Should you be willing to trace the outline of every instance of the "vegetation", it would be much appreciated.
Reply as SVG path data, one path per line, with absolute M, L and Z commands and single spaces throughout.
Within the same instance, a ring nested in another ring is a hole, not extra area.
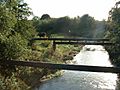
M 4 1 L 0 1 L 0 64 L 0 90 L 25 90 L 29 89 L 35 85 L 39 82 L 47 78 L 50 78 L 57 75 L 58 76 L 57 70 L 42 69 L 38 68 L 22 67 L 18 67 L 7 65 L 2 64 L 2 62 L 9 60 L 24 60 L 22 61 L 38 60 L 44 62 L 60 63 L 64 63 L 67 59 L 71 59 L 67 57 L 71 51 L 70 46 L 66 46 L 58 48 L 55 52 L 52 49 L 52 42 L 47 42 L 49 41 L 43 42 L 33 42 L 31 46 L 30 41 L 30 39 L 36 37 L 40 37 L 36 35 L 38 34 L 36 31 L 35 24 L 35 22 L 33 26 L 33 21 L 28 19 L 27 17 L 32 14 L 31 10 L 23 0 L 2 0 Z M 41 18 L 43 19 L 46 18 L 45 16 Z M 64 54 L 62 53 L 67 52 Z M 51 75 L 54 74 L 56 75 Z
M 47 33 L 47 34 L 49 37 L 54 35 L 53 34 L 61 35 L 69 37 L 81 37 L 90 38 L 97 37 L 97 38 L 104 37 L 102 36 L 105 30 L 104 27 L 105 29 L 105 21 L 98 21 L 96 20 L 92 17 L 87 14 L 86 14 L 81 17 L 69 18 L 68 16 L 57 18 L 50 18 L 50 15 L 46 14 L 44 14 L 40 17 L 42 18 L 35 16 L 35 18 L 34 16 L 32 20 L 34 25 L 36 29 L 39 33 L 43 32 Z
M 106 47 L 110 55 L 111 60 L 114 65 L 116 65 L 120 66 L 120 7 L 119 6 L 120 2 L 119 0 L 111 10 L 110 9 L 109 15 L 109 19 L 108 20 L 106 30 L 107 28 L 107 33 L 105 37 L 110 38 L 110 41 L 114 43 L 116 45 L 111 45 L 110 47 Z
M 28 7 L 27 3 L 24 2 L 24 0 L 1 0 L 0 3 L 0 90 L 25 90 L 30 89 L 36 85 L 38 83 L 45 80 L 45 79 L 57 76 L 61 73 L 56 72 L 59 70 L 53 70 L 37 68 L 25 67 L 17 67 L 3 64 L 1 63 L 8 60 L 12 60 L 33 61 L 49 62 L 54 63 L 66 63 L 67 60 L 71 60 L 75 54 L 79 51 L 81 47 L 77 46 L 72 46 L 68 45 L 64 46 L 60 46 L 58 45 L 56 50 L 54 52 L 52 46 L 52 42 L 48 41 L 35 41 L 31 43 L 30 39 L 35 37 L 39 37 L 40 33 L 45 32 L 47 36 L 48 37 L 52 36 L 67 37 L 90 37 L 88 38 L 97 37 L 99 38 L 103 36 L 101 35 L 104 31 L 105 21 L 97 21 L 92 17 L 87 14 L 86 14 L 81 17 L 70 18 L 66 16 L 65 17 L 57 18 L 52 18 L 47 14 L 42 14 L 44 15 L 40 18 L 36 16 L 31 20 L 28 20 L 28 17 L 33 14 L 32 13 L 31 9 Z M 100 31 L 97 34 L 96 31 Z

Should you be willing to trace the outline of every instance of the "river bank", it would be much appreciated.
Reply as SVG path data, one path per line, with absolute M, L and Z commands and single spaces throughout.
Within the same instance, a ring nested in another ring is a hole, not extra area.
M 56 70 L 52 70 L 40 68 L 26 67 L 16 66 L 14 72 L 12 72 L 10 77 L 5 77 L 1 75 L 0 76 L 0 90 L 31 90 L 39 84 L 40 84 L 47 80 L 57 77 L 61 76 L 63 73 L 63 72 Z M 18 60 L 29 61 L 37 61 L 41 62 L 58 63 L 62 64 L 65 63 L 69 63 L 66 61 L 70 60 L 68 61 L 72 60 L 75 55 L 80 51 L 81 47 L 82 46 L 66 45 L 57 45 L 55 52 L 52 47 L 52 42 L 46 41 L 36 41 L 38 42 L 34 42 L 35 47 L 31 49 L 31 47 L 28 48 L 30 49 L 25 49 L 24 53 L 20 58 L 19 56 Z
M 60 77 L 52 79 L 47 81 L 42 84 L 37 88 L 34 90 L 116 90 L 117 86 L 116 84 L 117 76 L 116 74 L 109 73 L 105 73 L 89 72 L 85 72 L 81 71 L 81 72 L 76 71 L 72 71 L 66 70 L 64 74 Z M 109 60 L 109 57 L 107 51 L 101 46 L 96 45 L 98 46 L 91 45 L 89 46 L 86 45 L 85 48 L 84 46 L 80 53 L 75 56 L 73 62 L 75 59 L 76 63 L 75 64 L 83 65 L 104 66 L 112 66 Z M 88 49 L 89 47 L 89 51 Z M 118 88 L 117 90 L 119 90 Z
M 60 45 L 58 46 L 57 47 L 55 51 L 54 51 L 51 49 L 50 49 L 46 51 L 45 51 L 44 55 L 46 56 L 42 56 L 44 60 L 43 60 L 44 62 L 57 63 L 62 63 L 60 64 L 64 63 L 67 64 L 71 62 L 73 59 L 73 57 L 79 53 L 82 47 L 82 46 L 77 45 L 79 46 L 68 45 L 62 46 L 64 45 Z M 57 70 L 41 69 L 41 72 L 38 68 L 36 71 L 37 72 L 32 73 L 29 77 L 30 78 L 29 80 L 25 80 L 26 84 L 29 86 L 29 90 L 33 90 L 34 87 L 36 87 L 44 82 L 53 78 L 58 77 L 64 74 L 62 73 L 64 72 Z
M 62 55 L 63 53 L 62 58 L 63 62 L 59 62 L 62 63 L 69 64 L 74 62 L 72 61 L 74 56 L 78 54 L 80 51 L 82 47 L 83 46 L 71 46 L 68 45 L 64 46 L 58 46 L 56 50 L 57 51 L 59 51 L 60 48 L 62 51 L 63 48 L 67 50 L 63 51 L 63 52 Z M 41 78 L 40 79 L 37 83 L 37 84 L 34 85 L 34 87 L 32 87 L 32 89 L 38 86 L 46 81 L 47 81 L 54 78 L 62 76 L 64 72 L 63 70 L 58 70 L 54 73 L 52 73 L 48 75 L 44 76 Z

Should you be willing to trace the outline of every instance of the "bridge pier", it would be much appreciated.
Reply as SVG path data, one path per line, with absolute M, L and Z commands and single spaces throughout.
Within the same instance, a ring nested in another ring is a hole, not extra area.
M 56 44 L 54 39 L 53 41 L 53 49 L 55 52 L 56 48 Z

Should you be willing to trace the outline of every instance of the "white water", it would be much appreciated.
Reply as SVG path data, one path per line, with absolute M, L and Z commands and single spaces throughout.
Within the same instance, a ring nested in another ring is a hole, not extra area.
M 115 90 L 116 88 L 116 84 L 117 76 L 116 74 L 108 73 L 100 73 L 94 72 L 72 71 L 65 71 L 64 75 L 58 78 L 53 79 L 45 82 L 41 85 L 39 85 L 41 86 L 35 89 L 37 90 Z M 113 66 L 110 63 L 108 54 L 103 47 L 104 46 L 87 45 L 86 46 L 85 45 L 79 54 L 78 54 L 74 57 L 74 61 L 76 61 L 76 64 L 83 65 L 101 66 Z

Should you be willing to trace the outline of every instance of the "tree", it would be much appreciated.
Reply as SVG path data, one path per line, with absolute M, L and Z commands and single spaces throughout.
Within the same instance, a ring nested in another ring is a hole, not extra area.
M 96 23 L 93 17 L 92 17 L 87 14 L 85 15 L 80 18 L 81 17 L 73 18 L 73 19 L 68 17 L 68 16 L 58 18 L 44 19 L 39 19 L 39 17 L 34 17 L 32 21 L 33 21 L 35 27 L 38 32 L 45 32 L 48 34 L 46 35 L 57 34 L 61 34 L 65 36 L 67 35 L 68 36 L 72 36 L 87 37 L 93 37 L 95 32 L 96 27 Z
M 107 33 L 105 37 L 109 38 L 111 42 L 115 43 L 116 44 L 109 47 L 107 47 L 107 51 L 108 50 L 111 57 L 112 63 L 113 63 L 120 66 L 120 54 L 119 56 L 120 52 L 120 11 L 119 2 L 117 2 L 114 7 L 110 10 L 109 14 L 108 23 L 107 21 L 107 26 L 106 30 L 107 28 Z
M 63 33 L 65 35 L 70 35 L 67 33 L 69 33 L 71 21 L 69 17 L 68 16 L 64 16 L 66 17 L 62 17 L 57 19 L 56 20 L 54 24 L 54 31 L 58 33 Z
M 14 3 L 13 6 L 8 6 L 7 2 L 5 3 L 4 1 L 4 4 L 0 4 L 0 33 L 3 35 L 7 36 L 12 33 L 10 32 L 12 31 L 14 27 L 17 22 L 17 20 L 15 14 L 12 10 L 15 5 Z M 12 5 L 10 4 L 14 2 L 12 2 L 8 4 Z M 8 0 L 8 1 L 9 1 L 10 0 Z M 10 8 L 10 9 L 9 10 L 9 8 Z
M 50 15 L 48 14 L 44 14 L 41 16 L 41 20 L 48 19 L 50 19 Z
M 90 37 L 90 38 L 94 36 L 94 31 L 96 27 L 95 21 L 93 17 L 92 17 L 87 14 L 83 15 L 80 19 L 79 28 L 78 26 L 80 36 L 85 37 Z
M 12 60 L 21 58 L 24 54 L 23 52 L 25 52 L 28 48 L 28 46 L 27 45 L 29 41 L 28 41 L 30 38 L 35 36 L 35 31 L 31 21 L 27 20 L 27 16 L 29 16 L 29 9 L 28 9 L 26 4 L 23 1 L 19 0 L 7 0 L 2 2 L 0 2 L 0 49 L 1 47 L 0 52 L 0 61 L 8 60 Z M 4 65 L 2 66 L 0 66 L 0 73 L 3 75 L 11 75 L 11 70 L 15 69 L 14 67 L 10 68 L 11 66 L 7 65 L 9 66 Z M 19 9 L 23 11 L 22 12 L 17 12 L 17 10 L 19 11 Z M 18 7 L 20 6 L 18 5 L 24 5 L 22 6 Z
M 78 17 L 80 16 L 76 17 L 72 19 L 71 18 L 70 28 L 70 32 L 71 30 L 70 35 L 75 37 L 77 36 L 80 36 L 79 32 L 80 33 L 79 27 L 78 29 L 80 21 L 80 17 Z
M 105 27 L 106 29 L 106 21 L 104 20 L 102 21 L 96 21 L 96 25 L 95 34 L 95 38 L 104 38 L 106 32 Z

